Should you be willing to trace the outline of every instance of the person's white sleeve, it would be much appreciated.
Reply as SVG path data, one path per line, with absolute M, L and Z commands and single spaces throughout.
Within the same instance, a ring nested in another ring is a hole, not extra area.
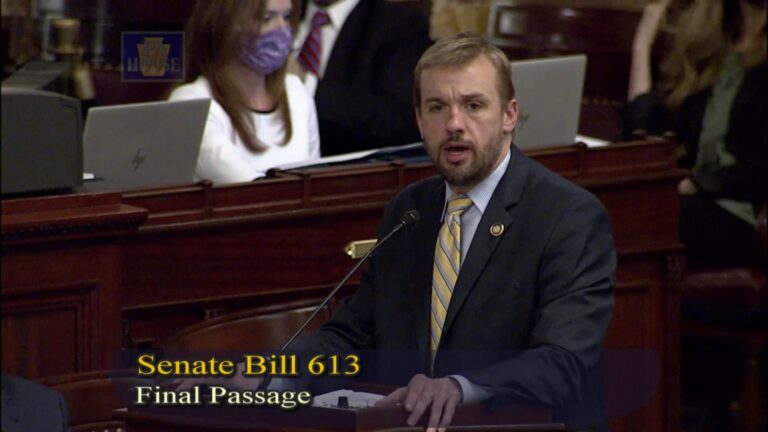
M 212 100 L 199 152 L 195 174 L 197 178 L 210 180 L 217 184 L 244 182 L 251 181 L 263 175 L 256 171 L 242 159 L 235 145 L 236 134 L 228 116 L 221 106 Z M 194 86 L 182 86 L 173 91 L 168 100 L 181 100 L 196 99 L 211 96 Z
M 318 121 L 315 103 L 313 98 L 307 94 L 308 106 L 308 116 L 309 156 L 311 160 L 319 159 L 321 157 L 320 140 Z
M 461 375 L 450 375 L 447 377 L 454 379 L 460 385 L 462 393 L 462 403 L 469 403 L 482 401 L 492 396 L 492 392 L 484 387 L 480 386 L 469 381 L 468 379 Z
M 260 176 L 252 167 L 241 158 L 234 144 L 235 133 L 225 112 L 214 112 L 213 104 L 206 125 L 197 162 L 196 176 L 201 179 L 207 179 L 221 184 L 251 181 Z M 223 114 L 227 118 L 221 118 Z

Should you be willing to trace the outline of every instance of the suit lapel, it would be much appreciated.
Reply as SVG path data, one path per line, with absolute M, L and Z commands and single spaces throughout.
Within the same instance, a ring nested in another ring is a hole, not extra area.
M 511 210 L 520 198 L 527 173 L 524 156 L 512 145 L 510 161 L 506 171 L 496 188 L 488 205 L 479 223 L 466 257 L 460 270 L 447 313 L 443 331 L 444 335 L 448 333 L 452 324 L 466 299 L 474 287 L 478 278 L 492 257 L 499 243 L 505 238 L 516 238 L 519 225 L 512 216 Z M 492 235 L 491 227 L 500 223 L 504 228 L 502 235 Z

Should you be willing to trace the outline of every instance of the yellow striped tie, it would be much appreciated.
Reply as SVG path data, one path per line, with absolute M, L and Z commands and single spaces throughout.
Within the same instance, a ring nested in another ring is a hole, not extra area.
M 443 326 L 454 287 L 456 283 L 461 263 L 461 214 L 474 204 L 468 196 L 454 194 L 449 198 L 445 220 L 440 230 L 436 246 L 433 273 L 431 308 L 431 351 L 433 360 L 441 338 Z

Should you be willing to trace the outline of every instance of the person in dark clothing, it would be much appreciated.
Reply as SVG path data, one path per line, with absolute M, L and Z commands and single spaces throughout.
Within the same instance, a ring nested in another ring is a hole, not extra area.
M 672 28 L 672 46 L 660 68 L 661 78 L 652 91 L 650 59 L 651 47 L 671 0 L 661 0 L 647 5 L 635 36 L 628 102 L 623 112 L 625 132 L 641 130 L 655 135 L 673 129 L 685 150 L 679 164 L 691 170 L 691 175 L 680 182 L 678 189 L 681 196 L 680 217 L 680 237 L 688 247 L 689 267 L 705 267 L 755 262 L 754 234 L 758 211 L 768 200 L 768 125 L 765 121 L 768 98 L 766 80 L 766 2 L 762 0 L 697 0 L 680 13 Z
M 312 0 L 305 3 L 302 20 L 297 33 L 295 49 L 307 89 L 315 98 L 319 124 L 322 156 L 326 156 L 362 150 L 413 143 L 420 140 L 411 99 L 413 70 L 421 55 L 431 43 L 428 31 L 428 21 L 421 11 L 413 6 L 378 0 Z
M 1 431 L 6 432 L 23 432 L 34 431 L 67 432 L 69 424 L 69 419 L 67 405 L 61 394 L 40 384 L 7 374 L 2 373 L 2 411 Z

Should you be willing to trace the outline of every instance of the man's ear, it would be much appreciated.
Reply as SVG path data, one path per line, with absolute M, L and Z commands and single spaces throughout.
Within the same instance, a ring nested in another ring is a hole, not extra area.
M 503 111 L 503 131 L 506 133 L 511 133 L 514 129 L 517 123 L 518 107 L 517 100 L 513 98 L 513 99 L 509 101 Z

